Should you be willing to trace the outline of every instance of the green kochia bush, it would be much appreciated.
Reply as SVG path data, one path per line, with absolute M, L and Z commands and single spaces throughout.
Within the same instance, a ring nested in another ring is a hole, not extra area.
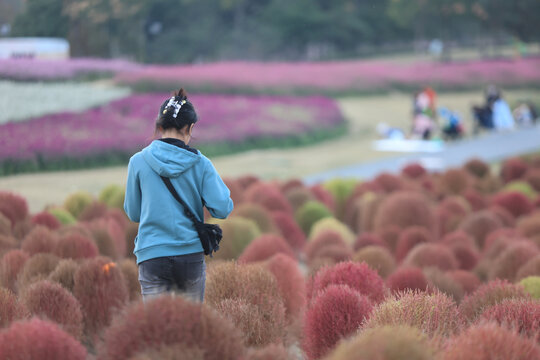
M 540 276 L 532 276 L 525 278 L 520 281 L 520 285 L 522 285 L 527 293 L 531 295 L 534 299 L 540 299 Z
M 116 318 L 105 334 L 103 344 L 99 350 L 98 356 L 99 360 L 126 360 L 134 358 L 140 353 L 164 350 L 167 347 L 174 347 L 177 354 L 184 352 L 192 356 L 194 350 L 203 360 L 236 360 L 242 357 L 245 351 L 240 333 L 231 322 L 204 304 L 197 304 L 180 297 L 164 296 L 145 303 L 139 302 L 132 305 L 120 316 Z
M 212 264 L 209 268 L 206 285 L 205 300 L 208 304 L 217 309 L 224 315 L 232 320 L 237 327 L 241 329 L 244 335 L 246 344 L 254 346 L 264 346 L 268 344 L 281 342 L 285 335 L 285 309 L 277 282 L 271 272 L 259 264 L 239 265 L 233 262 Z
M 312 226 L 318 221 L 324 218 L 333 216 L 326 206 L 319 202 L 315 201 L 307 201 L 295 214 L 295 218 L 297 222 L 306 235 L 310 233 Z
M 463 323 L 455 302 L 450 297 L 439 292 L 428 293 L 408 291 L 396 295 L 375 307 L 368 321 L 364 327 L 371 328 L 390 325 L 395 326 L 411 326 L 419 329 L 428 336 L 434 338 L 456 334 L 461 330 Z
M 107 205 L 107 206 L 117 208 L 123 208 L 125 190 L 121 185 L 112 184 L 102 189 L 98 197 L 99 200 Z
M 93 197 L 90 193 L 83 191 L 79 191 L 68 196 L 64 202 L 64 208 L 68 211 L 77 219 L 83 211 L 94 201 Z
M 346 341 L 343 341 L 331 354 L 326 360 L 347 360 L 351 359 L 360 360 L 430 360 L 434 358 L 435 352 L 434 347 L 429 340 L 421 331 L 416 328 L 402 325 L 403 326 L 386 326 L 369 329 L 363 331 Z
M 244 250 L 253 240 L 261 235 L 259 228 L 253 220 L 235 216 L 225 220 L 211 219 L 208 221 L 211 223 L 216 223 L 221 226 L 223 233 L 223 237 L 220 246 L 220 250 L 213 256 L 217 259 L 228 260 L 237 259 Z
M 62 225 L 66 225 L 75 224 L 76 222 L 76 218 L 68 211 L 62 208 L 56 207 L 55 207 L 47 210 L 47 211 L 55 217 Z

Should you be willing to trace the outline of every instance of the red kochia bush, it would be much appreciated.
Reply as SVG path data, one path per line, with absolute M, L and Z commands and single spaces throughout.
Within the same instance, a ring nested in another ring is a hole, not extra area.
M 437 206 L 436 212 L 438 221 L 439 234 L 442 235 L 455 230 L 459 224 L 470 212 L 470 207 L 465 199 L 455 196 L 444 198 L 444 200 Z
M 238 263 L 248 263 L 266 260 L 276 254 L 282 253 L 294 259 L 295 259 L 295 254 L 291 248 L 281 236 L 268 234 L 260 236 L 251 242 L 244 250 L 238 259 Z
M 387 278 L 386 283 L 387 285 L 393 293 L 409 289 L 412 290 L 418 290 L 425 291 L 428 285 L 427 279 L 421 269 L 414 267 L 403 267 L 398 269 L 392 274 Z
M 521 285 L 515 285 L 503 280 L 495 280 L 482 285 L 474 292 L 464 298 L 460 305 L 460 312 L 466 320 L 473 322 L 482 314 L 484 310 L 491 306 L 495 305 L 506 299 L 510 299 L 529 298 L 524 289 Z
M 347 337 L 356 332 L 363 322 L 368 318 L 373 306 L 369 298 L 360 294 L 346 285 L 330 285 L 314 299 L 312 304 L 308 309 L 305 316 L 303 349 L 309 360 L 319 359 L 329 352 L 328 351 L 335 347 L 340 340 Z
M 481 160 L 477 158 L 470 159 L 472 160 L 467 161 L 463 167 L 466 171 L 467 171 L 472 175 L 478 178 L 481 178 L 490 173 L 490 169 L 488 164 Z
M 508 328 L 537 341 L 537 343 L 540 339 L 540 302 L 534 300 L 518 299 L 509 299 L 486 309 L 479 318 L 480 322 L 484 320 L 497 322 L 501 326 Z
M 8 192 L 0 191 L 0 213 L 7 217 L 11 222 L 13 227 L 17 222 L 22 221 L 28 216 L 28 205 L 26 199 L 18 195 Z
M 529 360 L 540 358 L 540 349 L 534 341 L 521 337 L 517 334 L 509 330 L 503 328 L 495 324 L 484 324 L 482 325 L 472 326 L 461 333 L 456 337 L 450 340 L 448 345 L 443 352 L 441 357 L 443 360 L 494 359 Z
M 113 314 L 125 305 L 128 299 L 128 292 L 123 275 L 120 269 L 109 259 L 101 257 L 97 257 L 82 264 L 78 269 L 74 277 L 74 286 L 73 293 L 80 303 L 84 317 L 84 325 L 86 333 L 91 336 L 110 324 Z
M 23 269 L 24 265 L 29 258 L 29 255 L 25 252 L 21 250 L 10 250 L 5 254 L 0 261 L 0 284 L 7 288 L 11 290 L 15 290 L 15 283 L 19 272 Z
M 55 234 L 48 228 L 44 226 L 37 226 L 27 235 L 26 235 L 21 244 L 22 250 L 31 255 L 34 255 L 38 253 L 53 253 L 57 243 L 57 239 Z
M 367 246 L 378 246 L 388 248 L 388 246 L 384 241 L 381 236 L 378 235 L 374 233 L 364 232 L 357 237 L 353 246 L 353 250 L 355 251 Z
M 389 193 L 401 190 L 404 190 L 406 186 L 403 180 L 399 177 L 395 175 L 388 173 L 383 173 L 373 178 L 373 183 L 384 192 Z
M 501 176 L 504 182 L 506 183 L 522 178 L 528 170 L 528 166 L 526 162 L 519 158 L 510 158 L 503 162 L 501 170 Z
M 284 254 L 276 254 L 266 262 L 266 266 L 275 277 L 279 291 L 282 297 L 288 318 L 294 317 L 299 315 L 306 301 L 306 288 L 304 278 L 300 270 L 297 262 Z
M 534 243 L 527 241 L 519 241 L 508 246 L 495 260 L 489 275 L 491 279 L 499 278 L 500 279 L 506 279 L 510 281 L 514 281 L 519 270 L 525 263 L 536 256 L 539 252 L 538 248 Z
M 502 228 L 502 224 L 500 220 L 490 211 L 485 210 L 474 213 L 470 215 L 460 224 L 459 229 L 462 230 L 472 236 L 473 236 L 479 249 L 483 249 L 484 243 L 486 236 L 497 229 Z
M 95 257 L 99 254 L 98 249 L 96 245 L 93 240 L 89 238 L 79 234 L 73 233 L 62 237 L 58 242 L 55 252 L 59 257 L 66 258 L 78 259 L 91 258 Z
M 513 192 L 503 192 L 498 194 L 493 197 L 492 202 L 493 205 L 497 205 L 502 207 L 509 211 L 516 218 L 530 213 L 534 208 L 534 206 L 528 197 L 523 194 L 519 192 L 511 191 Z
M 21 319 L 27 316 L 28 313 L 26 309 L 23 304 L 19 303 L 17 298 L 10 290 L 0 287 L 0 329 L 9 326 L 11 322 Z
M 321 251 L 329 247 L 339 247 L 344 249 L 351 254 L 351 250 L 343 238 L 343 235 L 339 232 L 335 230 L 329 229 L 324 229 L 315 235 L 307 244 L 305 248 L 305 252 L 308 263 L 316 259 Z
M 284 211 L 292 214 L 292 208 L 280 190 L 275 184 L 264 182 L 256 182 L 249 186 L 244 193 L 244 202 L 259 204 L 270 211 Z
M 392 225 L 395 225 L 403 229 L 412 226 L 422 226 L 431 231 L 435 230 L 436 221 L 429 203 L 423 195 L 419 193 L 407 192 L 396 192 L 388 196 L 379 207 L 376 213 L 374 221 L 374 230 L 379 233 L 386 228 Z
M 289 245 L 294 251 L 298 251 L 302 250 L 306 242 L 306 237 L 302 230 L 294 220 L 294 217 L 287 213 L 283 212 L 273 212 L 271 215 L 274 222 Z
M 59 284 L 45 280 L 36 283 L 27 288 L 20 297 L 31 314 L 49 319 L 61 325 L 65 331 L 69 333 L 76 338 L 80 338 L 82 334 L 82 314 L 79 303 L 71 293 Z
M 395 252 L 395 256 L 397 261 L 402 261 L 406 257 L 410 250 L 414 248 L 417 244 L 428 243 L 433 241 L 433 236 L 426 228 L 417 226 L 413 226 L 406 229 L 399 235 Z
M 333 266 L 327 266 L 319 270 L 312 280 L 312 282 L 309 287 L 308 299 L 314 299 L 316 295 L 327 287 L 334 284 L 342 285 L 347 285 L 361 294 L 367 296 L 375 303 L 381 302 L 384 298 L 387 291 L 383 279 L 373 270 L 369 268 L 367 264 L 348 261 L 337 264 Z
M 401 171 L 402 174 L 412 179 L 417 179 L 421 177 L 427 173 L 426 169 L 421 165 L 417 163 L 413 163 L 406 165 Z
M 271 344 L 263 348 L 257 349 L 249 349 L 245 359 L 248 360 L 289 360 L 289 355 L 286 349 L 281 345 Z
M 61 227 L 61 224 L 58 219 L 48 212 L 47 211 L 43 211 L 39 213 L 38 213 L 33 216 L 31 220 L 33 224 L 45 226 L 51 230 L 55 230 Z
M 336 202 L 331 192 L 327 190 L 320 184 L 317 184 L 310 187 L 310 191 L 315 195 L 316 200 L 324 204 L 331 212 L 335 212 L 336 206 Z
M 0 334 L 0 359 L 21 360 L 37 359 L 44 360 L 85 360 L 87 355 L 85 348 L 76 340 L 73 337 L 62 330 L 56 324 L 35 318 L 28 321 L 13 323 L 10 328 Z
M 481 284 L 480 280 L 476 275 L 471 272 L 463 270 L 455 270 L 447 273 L 452 279 L 461 285 L 466 294 L 474 292 Z
M 458 262 L 458 268 L 465 270 L 472 270 L 477 264 L 479 260 L 480 256 L 479 252 L 476 250 L 475 246 L 473 246 L 461 243 L 450 245 L 450 248 Z
M 235 360 L 241 358 L 245 350 L 243 346 L 240 332 L 236 329 L 230 321 L 205 305 L 191 302 L 181 297 L 164 296 L 145 303 L 136 303 L 130 306 L 121 316 L 117 317 L 107 330 L 104 337 L 105 341 L 99 350 L 98 358 L 102 360 L 128 360 L 137 353 L 166 346 L 176 345 L 188 349 L 200 349 L 204 351 L 204 360 Z
M 431 266 L 436 267 L 444 271 L 457 269 L 458 263 L 453 253 L 446 247 L 440 244 L 428 243 L 416 245 L 404 260 L 403 263 L 409 266 L 413 266 L 422 268 Z

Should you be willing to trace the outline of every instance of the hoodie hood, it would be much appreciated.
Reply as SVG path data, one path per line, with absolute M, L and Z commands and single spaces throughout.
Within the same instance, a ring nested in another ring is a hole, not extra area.
M 154 140 L 151 144 L 142 151 L 143 158 L 146 162 L 155 172 L 161 176 L 176 178 L 184 172 L 192 167 L 200 161 L 201 157 L 199 152 L 195 153 L 166 142 L 158 140 Z

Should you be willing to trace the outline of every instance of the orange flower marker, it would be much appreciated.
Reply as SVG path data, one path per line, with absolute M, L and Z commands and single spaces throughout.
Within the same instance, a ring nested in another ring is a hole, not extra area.
M 108 274 L 111 268 L 113 268 L 117 265 L 113 262 L 109 262 L 111 263 L 108 263 L 104 265 L 103 265 L 102 269 L 105 274 Z

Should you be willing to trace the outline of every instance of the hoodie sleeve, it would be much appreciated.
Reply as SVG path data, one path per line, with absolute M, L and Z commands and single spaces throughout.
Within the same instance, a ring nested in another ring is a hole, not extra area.
M 233 202 L 230 196 L 230 191 L 217 172 L 210 160 L 207 159 L 203 177 L 202 192 L 202 196 L 205 206 L 213 217 L 221 219 L 225 219 L 230 214 L 233 209 Z
M 126 190 L 124 204 L 124 209 L 127 215 L 131 221 L 136 222 L 140 222 L 141 208 L 141 193 L 139 179 L 138 175 L 134 169 L 132 160 L 131 159 L 128 165 L 128 170 Z

